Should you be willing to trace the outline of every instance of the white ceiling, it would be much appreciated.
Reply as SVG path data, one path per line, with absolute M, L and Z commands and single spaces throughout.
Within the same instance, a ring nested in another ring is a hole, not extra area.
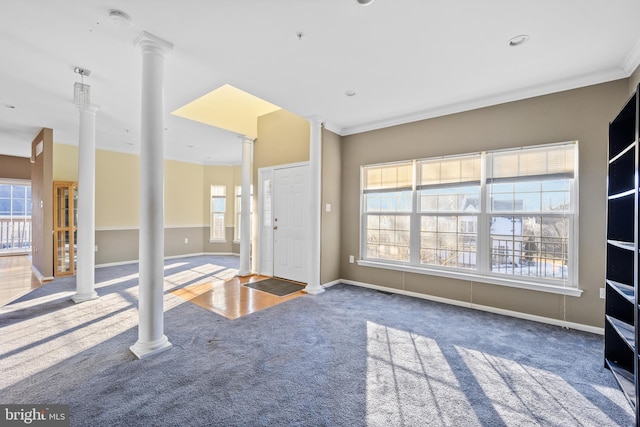
M 133 41 L 143 29 L 174 44 L 174 48 L 165 61 L 166 158 L 206 164 L 239 164 L 241 145 L 234 133 L 170 115 L 171 111 L 227 83 L 302 116 L 317 115 L 329 129 L 343 135 L 626 77 L 640 64 L 640 1 L 634 0 L 377 0 L 370 6 L 361 6 L 354 0 L 54 0 L 2 0 L 0 19 L 0 154 L 29 157 L 29 143 L 42 126 L 53 128 L 55 143 L 78 144 L 78 113 L 73 103 L 74 65 L 93 71 L 84 82 L 91 85 L 92 101 L 100 107 L 96 118 L 98 148 L 139 153 L 141 56 Z M 109 9 L 119 9 L 130 15 L 133 23 L 124 29 L 107 18 Z M 509 38 L 528 33 L 530 40 L 517 48 L 508 46 Z M 356 91 L 356 96 L 346 97 L 347 90 Z

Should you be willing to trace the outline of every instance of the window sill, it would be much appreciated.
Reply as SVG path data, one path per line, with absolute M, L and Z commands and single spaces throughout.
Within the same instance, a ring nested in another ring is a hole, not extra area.
M 209 243 L 225 243 L 227 242 L 226 239 L 211 239 L 210 238 Z
M 231 242 L 234 244 L 239 244 L 241 243 L 240 240 L 235 240 L 235 239 Z
M 583 290 L 573 287 L 568 287 L 517 280 L 513 280 L 492 276 L 484 276 L 458 271 L 447 271 L 428 268 L 364 260 L 357 260 L 356 262 L 359 266 L 379 268 L 421 274 L 437 276 L 490 284 L 537 291 L 578 297 L 582 295 Z

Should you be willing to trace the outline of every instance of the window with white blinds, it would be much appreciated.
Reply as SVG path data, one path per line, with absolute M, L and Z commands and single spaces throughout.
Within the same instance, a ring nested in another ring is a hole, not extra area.
M 375 258 L 405 262 L 409 262 L 410 215 L 412 211 L 413 177 L 413 161 L 396 164 L 390 164 L 364 168 L 363 198 L 364 202 L 365 244 L 366 252 L 371 258 Z
M 458 271 L 467 274 L 566 287 L 577 287 L 577 168 L 578 144 L 573 142 L 476 153 L 448 157 L 421 159 L 390 164 L 362 166 L 361 259 L 382 264 L 409 266 L 411 271 L 423 269 L 425 273 L 436 274 L 440 271 Z
M 210 241 L 222 241 L 226 240 L 225 231 L 226 194 L 226 186 L 222 185 L 211 185 L 211 196 L 210 211 L 211 215 L 210 234 Z

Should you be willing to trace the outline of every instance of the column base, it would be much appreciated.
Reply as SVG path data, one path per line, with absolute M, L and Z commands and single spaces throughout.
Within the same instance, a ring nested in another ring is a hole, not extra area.
M 169 350 L 172 346 L 167 337 L 163 334 L 162 338 L 153 343 L 143 343 L 138 341 L 130 347 L 130 351 L 139 359 L 147 358 L 164 351 Z
M 99 296 L 94 290 L 93 292 L 85 293 L 77 293 L 71 298 L 74 303 L 80 303 L 96 299 L 100 298 L 99 297 Z
M 303 290 L 303 292 L 308 293 L 306 294 L 316 295 L 324 292 L 326 290 L 320 285 L 312 285 L 308 284 Z
M 236 277 L 245 277 L 250 276 L 253 274 L 249 271 L 239 271 L 236 275 Z

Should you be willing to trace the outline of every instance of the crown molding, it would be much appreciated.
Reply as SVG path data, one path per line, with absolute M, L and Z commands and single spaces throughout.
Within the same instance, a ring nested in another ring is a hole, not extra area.
M 626 57 L 623 63 L 622 68 L 627 74 L 629 76 L 634 73 L 640 64 L 640 39 L 639 39 Z
M 340 128 L 333 126 L 330 130 L 342 136 L 346 136 L 379 129 L 463 112 L 536 97 L 603 83 L 629 77 L 629 73 L 621 67 L 591 74 L 554 81 L 543 84 L 469 100 L 396 116 L 384 119 L 364 123 L 357 125 Z

